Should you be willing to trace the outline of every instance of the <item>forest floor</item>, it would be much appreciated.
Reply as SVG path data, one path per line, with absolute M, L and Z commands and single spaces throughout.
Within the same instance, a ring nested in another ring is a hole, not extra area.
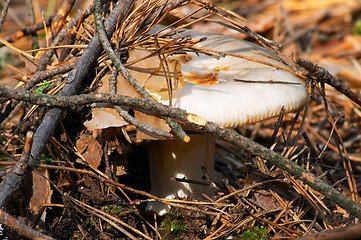
M 122 121 L 125 125 L 120 127 L 110 120 L 116 113 L 114 109 L 104 110 L 95 127 L 88 124 L 94 113 L 94 92 L 98 92 L 104 78 L 113 74 L 116 64 L 109 53 L 103 50 L 99 41 L 94 49 L 90 48 L 97 33 L 93 11 L 85 2 L 32 0 L 32 6 L 14 0 L 1 16 L 6 16 L 0 34 L 0 238 L 15 239 L 124 239 L 286 239 L 316 237 L 321 239 L 359 239 L 361 212 L 361 59 L 361 6 L 358 0 L 282 0 L 206 1 L 202 0 L 174 1 L 183 6 L 173 7 L 169 2 L 135 1 L 135 5 L 124 5 L 114 27 L 111 42 L 126 69 L 130 69 L 131 49 L 142 48 L 157 53 L 151 56 L 161 60 L 168 54 L 194 46 L 191 39 L 150 38 L 144 27 L 156 23 L 168 25 L 178 21 L 173 27 L 184 26 L 198 31 L 219 33 L 263 45 L 290 65 L 293 72 L 306 80 L 310 99 L 302 111 L 248 125 L 216 131 L 211 123 L 192 122 L 179 111 L 173 111 L 157 105 L 150 118 L 142 116 L 137 110 L 152 102 L 132 103 L 126 111 L 130 119 L 150 124 L 161 116 L 169 116 L 188 126 L 185 134 L 191 133 L 189 126 L 197 126 L 197 132 L 216 135 L 215 162 L 215 175 L 205 181 L 208 187 L 214 185 L 214 196 L 205 196 L 202 201 L 193 198 L 169 200 L 150 194 L 150 172 L 148 148 L 152 138 L 142 136 L 137 122 Z M 146 211 L 146 205 L 154 200 L 172 205 L 171 211 L 161 216 Z M 110 19 L 117 3 L 103 5 L 102 19 Z M 169 135 L 184 138 L 184 132 L 162 127 L 164 139 Z M 64 96 L 80 96 L 66 100 L 51 97 L 60 93 Z M 133 89 L 124 95 L 140 97 Z M 137 56 L 140 63 L 149 56 Z M 84 96 L 89 96 L 89 101 L 84 101 Z

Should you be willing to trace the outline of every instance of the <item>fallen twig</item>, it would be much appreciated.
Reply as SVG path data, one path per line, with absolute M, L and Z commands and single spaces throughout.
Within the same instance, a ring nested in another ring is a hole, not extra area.
M 27 91 L 20 91 L 0 86 L 0 96 L 10 98 L 14 97 L 20 100 L 24 100 L 36 104 L 48 106 L 58 106 L 68 107 L 87 104 L 94 102 L 103 102 L 132 107 L 138 110 L 143 110 L 153 112 L 176 119 L 196 128 L 201 129 L 216 136 L 268 161 L 277 167 L 282 169 L 324 195 L 329 200 L 335 203 L 346 210 L 355 217 L 361 219 L 361 206 L 343 194 L 324 182 L 308 171 L 288 159 L 253 141 L 233 131 L 218 125 L 212 122 L 207 121 L 193 114 L 188 113 L 184 110 L 144 99 L 118 95 L 106 94 L 90 94 L 74 96 L 53 96 L 37 93 L 32 94 Z
M 32 26 L 27 27 L 11 35 L 4 38 L 7 42 L 11 43 L 22 38 L 23 37 L 31 34 L 44 28 L 44 23 L 45 23 L 46 26 L 49 26 L 53 18 L 53 16 L 50 16 L 44 20 L 44 22 L 40 22 L 35 24 Z M 0 43 L 0 47 L 6 46 L 2 43 Z
M 361 107 L 361 98 L 349 88 L 341 81 L 334 76 L 324 68 L 313 63 L 309 61 L 305 60 L 301 58 L 297 58 L 296 63 L 301 67 L 308 71 L 311 77 L 314 77 L 317 81 L 326 83 L 334 88 L 338 91 L 346 96 Z
M 117 112 L 124 120 L 130 124 L 134 125 L 137 129 L 149 135 L 155 135 L 162 138 L 168 139 L 172 139 L 173 137 L 171 134 L 163 130 L 154 128 L 144 123 L 138 121 L 127 112 L 129 111 L 124 110 L 122 107 L 118 106 L 114 106 L 114 107 Z M 112 74 L 109 80 L 109 85 L 110 91 L 112 94 L 116 94 L 116 84 L 118 72 L 117 70 L 113 70 Z
M 116 68 L 123 76 L 136 91 L 142 96 L 150 100 L 155 102 L 152 96 L 140 85 L 137 80 L 132 77 L 128 71 L 123 65 L 120 60 L 117 56 L 112 48 L 110 43 L 107 38 L 102 21 L 101 20 L 101 15 L 100 2 L 94 0 L 95 11 L 94 13 L 95 23 L 98 35 L 101 43 L 106 52 Z M 173 131 L 181 140 L 185 141 L 189 141 L 189 138 L 184 132 L 177 122 L 170 118 L 165 117 L 165 119 L 170 127 L 175 130 Z
M 32 239 L 34 239 L 55 240 L 55 239 L 37 231 L 20 221 L 16 218 L 7 213 L 6 211 L 0 208 L 0 223 L 15 231 L 19 234 L 27 238 Z
M 26 84 L 20 86 L 19 88 L 22 89 L 30 89 L 42 80 L 43 78 L 44 71 L 46 71 L 46 67 L 49 62 L 50 59 L 53 55 L 56 49 L 51 48 L 39 57 L 39 63 L 37 67 L 37 70 L 31 79 L 28 80 Z M 76 25 L 82 15 L 86 15 L 89 14 L 90 10 L 89 8 L 85 13 L 81 14 L 69 21 L 66 25 L 58 34 L 55 38 L 50 46 L 53 47 L 59 45 L 63 40 L 65 35 L 69 29 Z M 15 101 L 12 101 L 2 108 L 0 114 L 0 123 L 2 123 L 9 115 L 16 106 L 19 103 Z
M 13 0 L 7 0 L 4 6 L 3 7 L 1 14 L 0 21 L 0 32 L 3 26 L 3 24 L 5 20 L 6 16 L 8 12 L 8 10 L 12 1 Z
M 42 122 L 34 134 L 33 143 L 27 167 L 26 165 L 27 172 L 23 175 L 10 175 L 4 179 L 10 183 L 14 183 L 14 189 L 17 189 L 25 176 L 30 173 L 38 159 L 44 147 L 52 133 L 61 115 L 62 110 L 58 108 L 50 110 L 45 116 Z M 65 86 L 60 94 L 63 96 L 67 96 L 75 94 L 82 81 L 88 74 L 94 61 L 99 57 L 101 51 L 99 39 L 95 36 L 92 41 L 82 55 L 82 56 L 78 61 L 76 67 L 69 74 Z M 108 18 L 105 23 L 109 34 L 111 34 L 115 29 L 116 23 L 124 18 L 126 13 L 122 12 L 123 8 L 129 8 L 131 5 L 131 1 L 122 2 L 121 0 L 116 6 Z M 5 194 L 0 191 L 0 195 Z
M 6 206 L 6 205 L 11 199 L 11 197 L 17 189 L 17 188 L 22 182 L 26 176 L 27 169 L 29 156 L 30 156 L 30 150 L 32 145 L 33 139 L 33 134 L 32 132 L 28 132 L 22 155 L 19 161 L 13 168 L 6 176 L 4 180 L 0 186 L 0 209 Z
M 361 238 L 361 224 L 356 224 L 358 225 L 353 225 L 335 229 L 333 229 L 318 233 L 298 238 L 300 240 L 337 240 L 341 239 L 346 240 L 356 240 Z

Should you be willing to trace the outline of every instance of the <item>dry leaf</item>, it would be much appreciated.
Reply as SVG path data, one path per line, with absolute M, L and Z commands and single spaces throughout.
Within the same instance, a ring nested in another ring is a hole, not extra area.
M 86 134 L 84 134 L 80 136 L 80 137 L 76 142 L 76 147 L 91 167 L 96 168 L 100 165 L 102 156 L 103 154 L 102 147 L 97 140 L 92 137 L 93 136 Z
M 116 166 L 116 174 L 114 174 L 118 177 L 123 175 L 127 175 L 128 174 L 125 170 L 124 166 Z
M 35 215 L 39 214 L 42 209 L 43 204 L 51 203 L 51 199 L 53 191 L 49 182 L 46 178 L 50 179 L 49 178 L 49 174 L 47 169 L 44 169 L 40 168 L 36 170 L 42 174 L 40 176 L 40 174 L 33 171 L 32 173 L 33 177 L 33 194 L 30 201 L 30 207 L 34 215 Z M 45 221 L 46 212 L 44 212 L 41 218 Z
M 260 190 L 256 192 L 255 191 L 254 195 L 259 205 L 265 209 L 266 210 L 273 210 L 278 208 L 281 206 L 280 204 L 273 195 L 263 190 Z
M 88 121 L 84 122 L 84 126 L 90 131 L 93 131 L 99 129 L 103 129 L 111 127 L 118 127 L 126 125 L 128 125 L 128 123 L 118 114 L 114 108 L 108 107 L 99 107 L 100 105 L 99 103 L 96 108 L 92 108 L 92 119 Z

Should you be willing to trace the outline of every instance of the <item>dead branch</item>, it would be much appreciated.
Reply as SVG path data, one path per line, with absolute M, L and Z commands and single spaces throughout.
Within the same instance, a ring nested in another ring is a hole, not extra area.
M 0 208 L 0 223 L 15 231 L 19 234 L 27 238 L 32 239 L 34 239 L 55 240 L 55 239 L 46 235 L 35 230 L 30 227 L 9 214 L 4 210 Z
M 56 37 L 59 32 L 63 27 L 66 21 L 67 20 L 65 20 L 73 6 L 75 2 L 75 0 L 66 0 L 62 2 L 62 3 L 59 7 L 59 9 L 56 15 L 55 15 L 51 24 L 51 31 L 49 36 L 45 39 L 45 43 L 51 43 L 54 38 L 55 37 Z
M 300 240 L 340 240 L 338 239 L 347 240 L 356 240 L 361 238 L 361 224 L 356 224 L 358 225 L 353 225 L 335 229 L 329 230 L 322 232 L 298 238 Z
M 3 26 L 3 24 L 5 20 L 6 16 L 8 12 L 8 10 L 12 1 L 13 0 L 7 0 L 3 8 L 1 13 L 0 24 L 0 32 Z
M 7 42 L 11 43 L 16 41 L 20 39 L 25 36 L 32 34 L 40 30 L 44 29 L 44 23 L 46 26 L 50 26 L 51 21 L 52 23 L 53 16 L 50 16 L 43 21 L 45 22 L 40 22 L 33 25 L 25 28 L 11 35 L 4 38 Z M 2 43 L 0 43 L 0 47 L 6 46 Z
M 36 18 L 35 15 L 32 1 L 30 0 L 26 0 L 27 10 L 28 15 L 29 19 L 29 23 L 32 25 L 35 25 Z M 37 32 L 35 31 L 34 31 L 31 33 L 32 49 L 37 49 L 39 48 L 39 44 Z M 43 28 L 45 28 L 50 25 L 48 24 L 47 26 L 46 23 L 43 23 Z M 43 20 L 44 22 L 47 20 Z
M 361 98 L 349 88 L 341 81 L 334 76 L 324 68 L 313 63 L 309 61 L 305 60 L 301 58 L 297 58 L 296 63 L 301 67 L 308 71 L 311 77 L 314 77 L 317 81 L 326 83 L 334 88 L 338 91 L 346 96 L 361 107 Z
M 173 137 L 171 134 L 163 130 L 154 128 L 144 123 L 140 122 L 133 117 L 125 110 L 122 107 L 118 106 L 114 106 L 114 107 L 117 112 L 124 120 L 130 124 L 134 125 L 137 129 L 147 134 L 154 135 L 158 137 L 168 139 L 172 139 Z M 111 94 L 116 94 L 116 84 L 118 72 L 117 70 L 113 70 L 111 76 L 109 80 L 109 86 Z
M 62 109 L 51 109 L 45 116 L 42 123 L 40 125 L 34 135 L 33 144 L 28 162 L 27 170 L 24 175 L 12 175 L 4 179 L 10 183 L 14 183 L 14 190 L 18 188 L 23 178 L 28 174 L 29 174 L 40 156 L 42 150 L 52 133 L 62 113 Z M 88 74 L 93 64 L 99 56 L 101 52 L 101 49 L 99 39 L 95 36 L 82 55 L 82 56 L 78 61 L 76 67 L 70 72 L 65 85 L 60 95 L 67 96 L 75 94 L 82 81 Z M 124 18 L 127 11 L 123 11 L 131 7 L 132 1 L 121 1 L 116 6 L 106 21 L 105 24 L 108 34 L 111 34 L 115 29 L 116 24 Z M 60 33 L 56 36 L 59 37 Z M 6 193 L 2 192 L 1 195 Z
M 33 134 L 32 132 L 28 132 L 23 152 L 21 157 L 19 161 L 13 168 L 6 176 L 4 180 L 0 186 L 0 209 L 6 206 L 14 192 L 15 192 L 22 182 L 25 179 L 28 165 L 28 161 L 30 154 L 30 150 L 32 145 L 33 139 Z M 13 176 L 15 177 L 10 177 Z
M 167 116 L 179 120 L 192 127 L 195 127 L 213 135 L 245 150 L 268 161 L 277 167 L 282 169 L 324 195 L 328 199 L 346 210 L 354 216 L 361 219 L 361 206 L 356 203 L 346 196 L 318 178 L 309 171 L 305 170 L 296 163 L 245 137 L 235 132 L 211 122 L 205 120 L 193 114 L 188 113 L 184 110 L 161 104 L 148 99 L 142 99 L 118 95 L 104 94 L 91 94 L 72 96 L 50 96 L 38 93 L 31 94 L 30 92 L 22 90 L 22 91 L 6 88 L 0 86 L 0 96 L 5 97 L 16 97 L 20 100 L 26 100 L 32 103 L 47 106 L 55 106 L 59 107 L 60 105 L 69 107 L 77 105 L 82 105 L 94 102 L 103 102 L 132 107 L 138 110 L 143 110 L 151 112 L 156 112 L 164 116 Z
M 32 78 L 27 81 L 27 83 L 19 87 L 21 89 L 30 89 L 42 80 L 43 78 L 42 79 L 45 70 L 46 72 L 46 67 L 54 53 L 55 53 L 55 49 L 48 49 L 44 54 L 40 56 L 39 61 L 36 72 L 35 73 Z M 69 29 L 76 25 L 82 15 L 88 15 L 91 9 L 87 9 L 84 14 L 78 14 L 78 16 L 69 21 L 66 25 L 58 34 L 55 38 L 50 46 L 54 47 L 60 44 L 63 40 L 65 35 Z M 16 106 L 19 103 L 15 101 L 14 102 L 10 102 L 5 105 L 7 106 L 2 107 L 0 114 L 0 123 L 2 123 L 9 115 Z

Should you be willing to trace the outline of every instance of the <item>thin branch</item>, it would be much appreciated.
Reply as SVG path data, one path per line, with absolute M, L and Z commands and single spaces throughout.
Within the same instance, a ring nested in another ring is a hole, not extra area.
M 59 108 L 55 108 L 46 113 L 41 124 L 37 129 L 34 135 L 33 142 L 26 170 L 26 174 L 22 175 L 16 175 L 6 176 L 5 180 L 10 183 L 14 183 L 14 188 L 15 190 L 19 188 L 20 184 L 23 180 L 31 171 L 35 165 L 44 147 L 52 133 L 63 111 Z M 75 94 L 83 80 L 89 75 L 89 72 L 101 53 L 101 47 L 98 37 L 94 36 L 92 40 L 84 51 L 76 66 L 69 74 L 64 87 L 60 95 L 64 97 Z M 115 7 L 105 23 L 106 28 L 109 35 L 114 32 L 117 22 L 122 20 L 125 16 L 123 9 L 129 9 L 132 4 L 132 1 L 120 1 Z M 9 193 L 0 190 L 0 196 L 4 194 L 4 195 Z M 59 37 L 60 33 L 56 36 Z
M 75 2 L 75 0 L 64 0 L 59 7 L 59 9 L 53 19 L 51 26 L 51 34 L 47 37 L 49 38 L 43 41 L 45 42 L 52 42 L 52 41 L 54 38 L 60 31 L 63 27 L 66 19 L 72 8 Z
M 36 20 L 33 6 L 32 1 L 33 0 L 26 0 L 27 9 L 29 21 L 31 25 L 35 25 L 35 20 Z M 36 49 L 39 48 L 39 44 L 37 36 L 37 32 L 35 31 L 34 30 L 31 34 L 32 45 L 32 49 Z M 45 24 L 46 26 L 46 20 L 44 20 Z M 35 54 L 32 55 L 35 56 Z M 43 26 L 44 28 L 44 23 Z
M 112 103 L 116 105 L 127 106 L 132 107 L 136 109 L 159 113 L 159 114 L 173 118 L 183 122 L 190 126 L 198 128 L 245 150 L 268 161 L 274 165 L 280 168 L 324 195 L 328 199 L 347 211 L 354 216 L 361 219 L 361 206 L 343 194 L 324 182 L 308 171 L 288 159 L 253 141 L 233 131 L 201 118 L 201 117 L 188 113 L 184 110 L 166 105 L 147 99 L 135 98 L 126 96 L 107 94 L 90 94 L 65 97 L 59 96 L 53 96 L 37 93 L 31 93 L 27 91 L 13 89 L 0 86 L 0 97 L 12 98 L 33 103 L 47 106 L 68 107 L 79 105 L 89 104 L 93 102 L 99 102 Z
M 114 51 L 105 33 L 104 26 L 101 20 L 101 16 L 100 1 L 94 0 L 95 11 L 94 12 L 94 16 L 97 34 L 104 49 L 113 63 L 116 68 L 123 76 L 136 91 L 142 96 L 155 102 L 153 98 L 138 82 L 135 78 L 131 76 L 131 75 L 121 62 Z M 186 142 L 189 141 L 189 138 L 176 121 L 172 119 L 166 117 L 165 119 L 175 134 L 182 140 Z
M 34 33 L 44 28 L 44 23 L 42 22 L 40 22 L 33 25 L 22 29 L 11 35 L 4 38 L 7 42 L 11 43 L 23 37 Z M 45 25 L 48 26 L 49 26 L 53 18 L 53 16 L 51 16 L 45 19 Z M 6 46 L 2 43 L 0 43 L 0 47 Z
M 3 8 L 1 13 L 0 24 L 0 31 L 2 30 L 3 24 L 5 20 L 6 16 L 8 12 L 8 10 L 12 1 L 13 0 L 7 0 Z
M 42 80 L 43 73 L 46 69 L 46 67 L 54 53 L 56 49 L 48 49 L 44 54 L 39 57 L 39 63 L 37 67 L 37 70 L 31 79 L 25 84 L 20 86 L 19 88 L 22 89 L 30 89 Z M 87 15 L 90 13 L 90 9 L 88 9 L 83 13 L 78 15 L 67 23 L 65 27 L 61 30 L 54 40 L 51 45 L 51 47 L 54 47 L 60 44 L 63 40 L 65 35 L 68 31 L 70 29 L 77 24 L 81 16 Z M 0 123 L 1 123 L 8 117 L 11 112 L 15 108 L 18 103 L 17 101 L 9 103 L 6 107 L 3 107 L 0 112 Z
M 174 108 L 170 106 L 161 104 L 157 102 L 150 99 L 136 98 L 128 96 L 100 93 L 95 94 L 93 93 L 87 94 L 83 94 L 71 96 L 63 96 L 49 95 L 35 92 L 31 92 L 27 90 L 14 89 L 6 87 L 0 85 L 0 97 L 8 99 L 15 99 L 21 101 L 29 102 L 33 104 L 44 106 L 66 108 L 78 106 L 95 103 L 110 103 L 121 106 L 126 106 L 134 108 L 138 110 L 151 112 L 156 113 L 160 113 L 163 115 L 172 117 L 175 116 L 179 116 L 180 112 L 183 117 L 180 121 L 187 121 L 187 118 L 184 114 L 187 112 L 178 108 Z
M 328 230 L 326 231 L 313 234 L 299 238 L 297 239 L 302 240 L 334 240 L 343 239 L 352 240 L 356 240 L 361 238 L 361 224 L 356 224 L 358 225 L 352 225 L 335 229 Z
M 245 150 L 270 162 L 275 166 L 280 168 L 296 178 L 302 181 L 309 186 L 323 194 L 327 199 L 335 203 L 339 206 L 344 209 L 357 218 L 361 220 L 361 206 L 354 202 L 347 196 L 338 191 L 318 178 L 309 171 L 301 167 L 294 162 L 249 139 L 235 132 L 219 126 L 211 122 L 207 122 L 204 127 L 203 130 L 212 134 Z
M 296 58 L 296 62 L 299 66 L 303 68 L 309 72 L 310 76 L 314 77 L 317 81 L 326 83 L 334 88 L 338 91 L 346 96 L 361 107 L 361 98 L 349 88 L 341 81 L 338 79 L 325 69 L 311 62 L 301 58 Z
M 27 164 L 29 159 L 31 146 L 32 146 L 33 138 L 33 134 L 32 132 L 28 132 L 25 143 L 23 152 L 21 157 L 19 161 L 13 168 L 6 176 L 4 180 L 0 186 L 0 209 L 6 206 L 6 204 L 10 201 L 13 194 L 17 189 L 17 186 L 20 185 L 25 177 L 27 169 Z M 9 176 L 20 176 L 20 178 L 13 178 Z M 18 181 L 13 181 L 15 179 Z
M 55 240 L 55 239 L 37 231 L 33 229 L 24 223 L 20 221 L 16 218 L 7 213 L 4 209 L 0 209 L 0 223 L 15 231 L 19 234 L 29 239 L 38 239 L 51 240 Z
M 152 127 L 148 125 L 138 121 L 133 117 L 126 111 L 121 107 L 119 106 L 114 106 L 115 109 L 120 116 L 127 122 L 132 125 L 133 125 L 139 130 L 149 135 L 155 135 L 162 138 L 168 139 L 172 139 L 173 137 L 171 134 L 165 131 L 158 129 Z M 117 70 L 113 70 L 112 74 L 109 80 L 109 86 L 111 94 L 116 94 L 116 84 L 118 72 Z

